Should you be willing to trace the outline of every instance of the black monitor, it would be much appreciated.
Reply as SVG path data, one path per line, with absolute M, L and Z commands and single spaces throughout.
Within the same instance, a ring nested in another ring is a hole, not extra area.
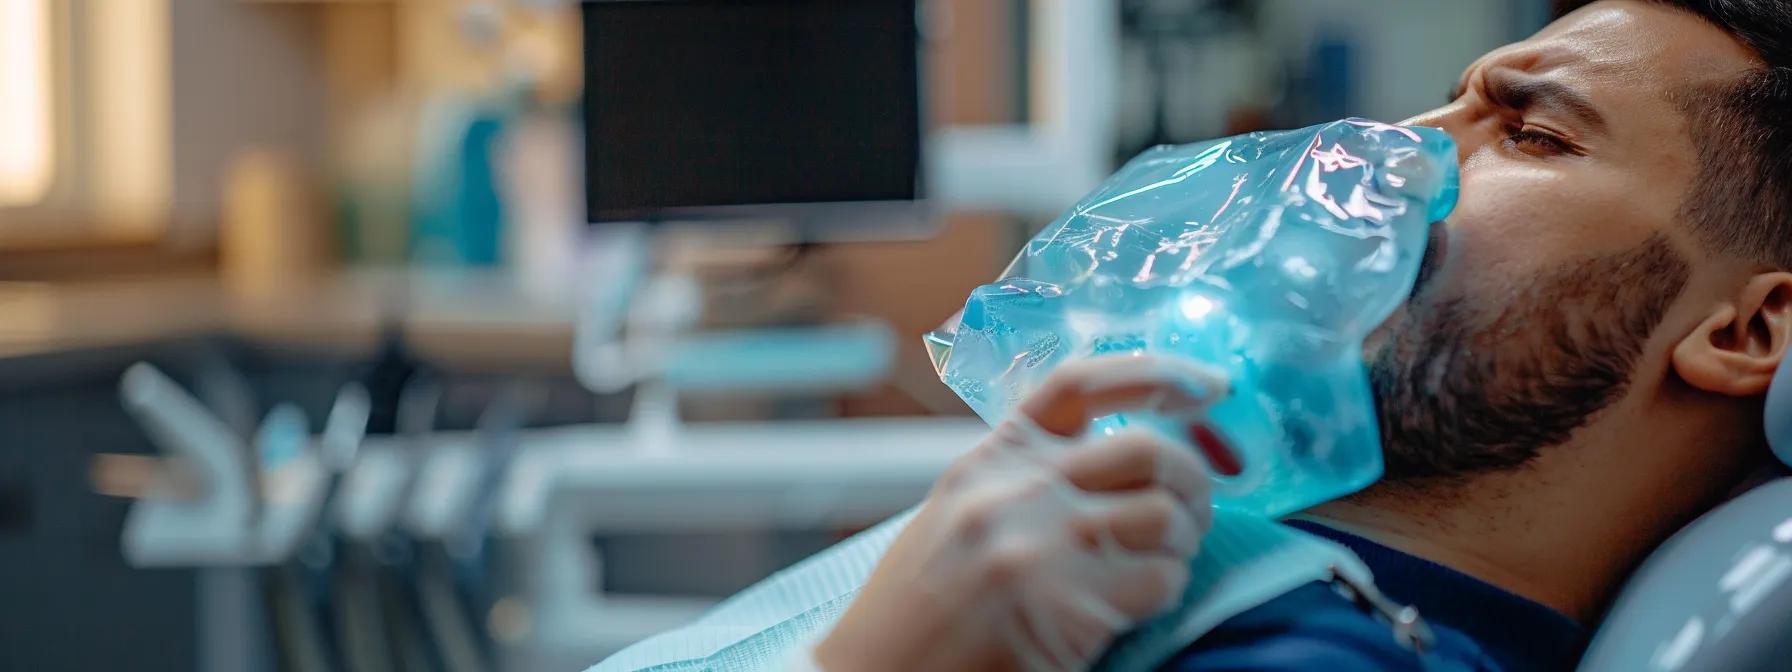
M 915 203 L 922 155 L 916 0 L 609 0 L 584 3 L 586 188 L 590 221 L 765 217 L 770 213 L 860 213 L 868 206 Z

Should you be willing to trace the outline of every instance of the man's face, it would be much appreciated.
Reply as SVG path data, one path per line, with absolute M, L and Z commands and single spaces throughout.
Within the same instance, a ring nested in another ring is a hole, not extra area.
M 1663 352 L 1648 351 L 1647 338 L 1684 283 L 1697 247 L 1680 222 L 1681 208 L 1699 166 L 1686 115 L 1675 96 L 1698 85 L 1724 83 L 1750 67 L 1752 56 L 1727 34 L 1693 15 L 1635 0 L 1604 0 L 1564 18 L 1527 41 L 1493 51 L 1468 68 L 1449 104 L 1407 122 L 1444 129 L 1460 144 L 1462 199 L 1439 235 L 1414 298 L 1371 339 L 1368 349 L 1383 420 L 1390 478 L 1447 476 L 1519 466 L 1541 448 L 1561 442 L 1624 392 L 1634 369 Z

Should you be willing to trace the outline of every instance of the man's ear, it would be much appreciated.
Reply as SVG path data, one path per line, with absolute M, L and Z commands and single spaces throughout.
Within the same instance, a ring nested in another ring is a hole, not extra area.
M 1672 354 L 1672 365 L 1676 373 L 1693 387 L 1718 394 L 1741 397 L 1764 395 L 1792 342 L 1792 273 L 1776 272 L 1753 276 L 1733 301 L 1720 305 L 1690 334 L 1677 345 Z

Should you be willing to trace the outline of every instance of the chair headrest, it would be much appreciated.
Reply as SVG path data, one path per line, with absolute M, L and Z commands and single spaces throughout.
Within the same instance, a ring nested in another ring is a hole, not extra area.
M 1792 498 L 1792 477 L 1764 484 L 1706 514 L 1663 544 L 1640 566 L 1617 598 L 1579 667 L 1579 672 L 1746 672 L 1787 670 L 1786 662 L 1792 655 L 1792 599 Z
M 1784 636 L 1792 622 L 1792 524 L 1792 477 L 1764 484 L 1704 515 L 1658 548 L 1635 572 L 1611 608 L 1579 668 L 1579 672 L 1628 672 L 1636 670 L 1688 672 L 1735 672 L 1745 670 L 1783 670 L 1792 652 L 1792 639 Z M 1764 415 L 1768 439 L 1780 460 L 1792 467 L 1792 357 L 1781 365 L 1767 397 Z
M 1767 397 L 1764 416 L 1767 434 L 1771 446 L 1782 463 L 1792 467 L 1792 356 L 1783 360 Z

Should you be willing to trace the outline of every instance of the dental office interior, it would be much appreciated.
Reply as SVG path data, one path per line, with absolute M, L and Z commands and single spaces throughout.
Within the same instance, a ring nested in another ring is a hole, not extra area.
M 0 670 L 575 670 L 699 616 L 723 598 L 920 502 L 944 467 L 989 431 L 941 378 L 926 338 L 1004 270 L 1024 243 L 1131 157 L 1148 148 L 1356 116 L 1393 122 L 1436 105 L 1469 61 L 1548 22 L 1548 1 L 1426 0 L 0 0 Z

